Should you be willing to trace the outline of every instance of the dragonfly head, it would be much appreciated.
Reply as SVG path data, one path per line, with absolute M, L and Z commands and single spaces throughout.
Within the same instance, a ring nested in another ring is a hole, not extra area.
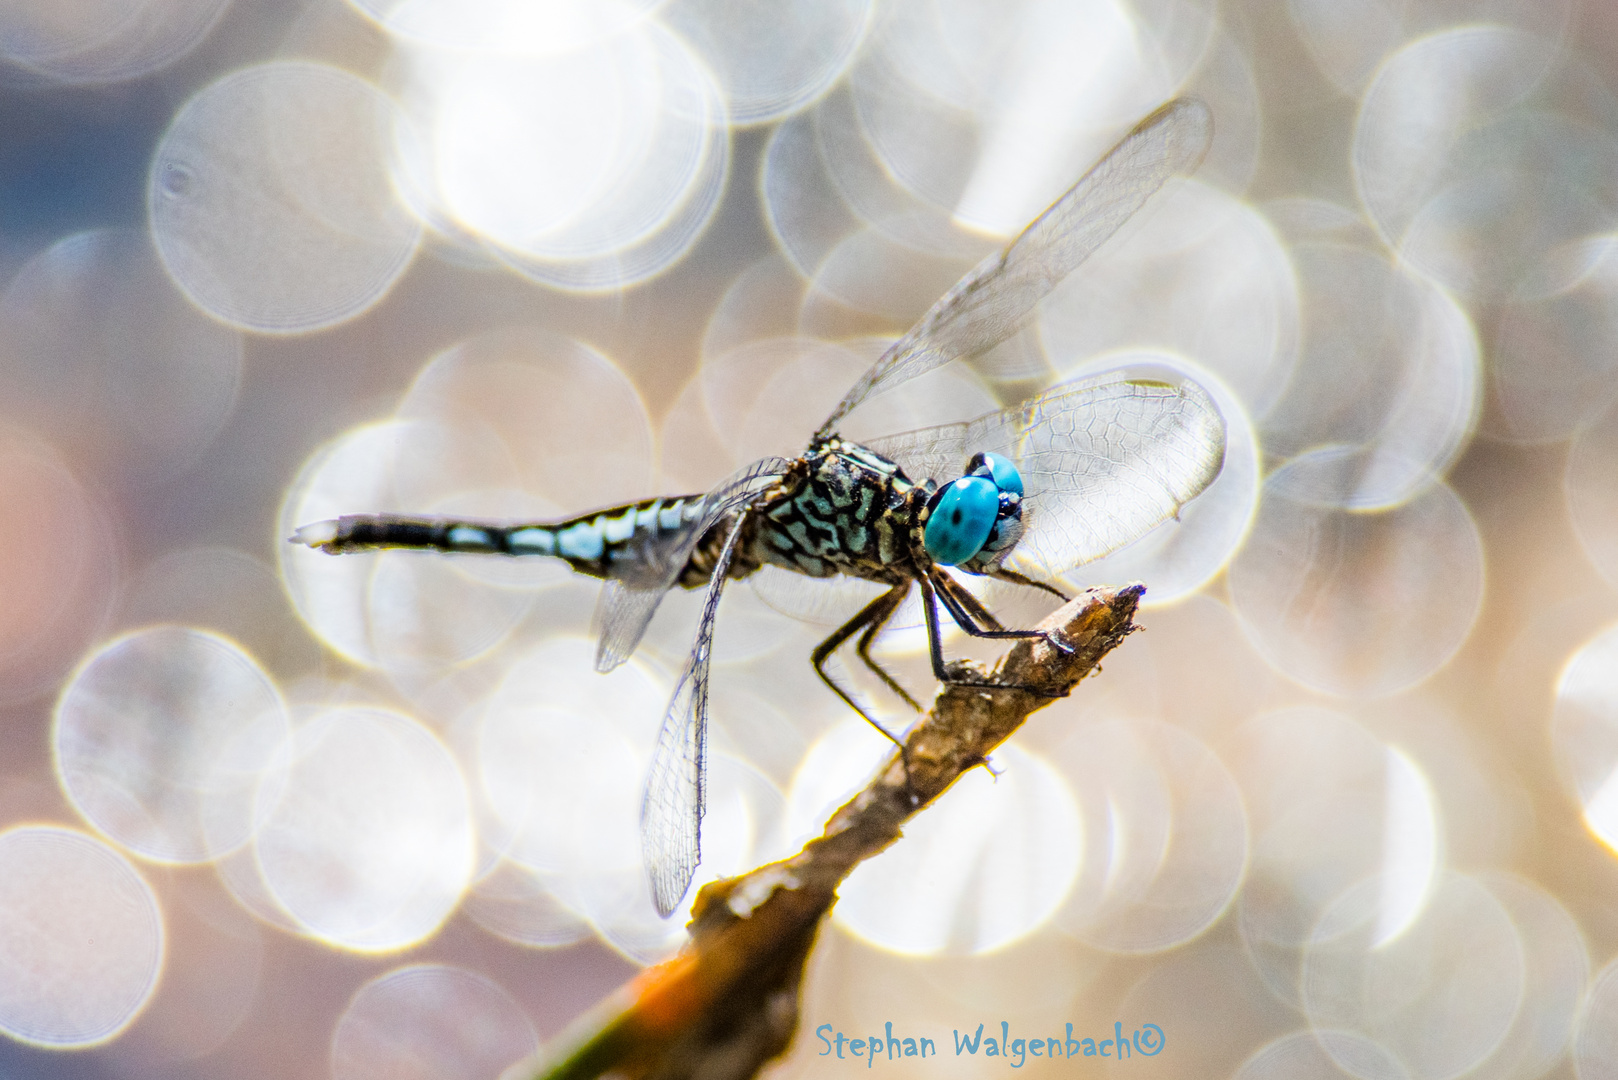
M 1011 460 L 993 453 L 978 453 L 969 460 L 964 476 L 938 489 L 927 502 L 923 539 L 925 551 L 935 564 L 958 566 L 972 573 L 983 573 L 993 568 L 1009 554 L 1022 535 L 1023 480 Z

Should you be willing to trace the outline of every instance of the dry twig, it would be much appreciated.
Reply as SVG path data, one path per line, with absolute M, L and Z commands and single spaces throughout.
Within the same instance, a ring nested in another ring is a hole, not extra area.
M 988 676 L 1004 688 L 942 687 L 932 709 L 866 788 L 833 815 L 823 834 L 790 858 L 703 887 L 693 908 L 689 945 L 676 959 L 647 970 L 564 1033 L 540 1063 L 525 1063 L 506 1072 L 509 1079 L 543 1076 L 547 1080 L 583 1080 L 609 1072 L 636 1080 L 742 1080 L 785 1051 L 797 1026 L 799 989 L 805 961 L 819 926 L 835 901 L 837 887 L 857 865 L 900 838 L 902 825 L 1006 739 L 1033 711 L 1066 694 L 1129 632 L 1143 586 L 1135 585 L 1116 590 L 1091 590 L 1040 623 L 1073 647 L 1067 653 L 1038 638 L 1017 643 Z

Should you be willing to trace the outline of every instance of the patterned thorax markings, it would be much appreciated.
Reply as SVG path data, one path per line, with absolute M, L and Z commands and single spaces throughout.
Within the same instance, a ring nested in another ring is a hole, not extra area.
M 772 563 L 817 578 L 840 573 L 893 584 L 910 576 L 900 568 L 911 563 L 911 491 L 915 488 L 897 464 L 866 448 L 834 438 L 814 448 L 804 459 L 800 483 L 768 505 L 760 517 L 752 554 L 757 561 Z

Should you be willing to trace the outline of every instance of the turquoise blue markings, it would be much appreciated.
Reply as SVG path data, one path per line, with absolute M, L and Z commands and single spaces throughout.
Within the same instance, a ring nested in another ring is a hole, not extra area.
M 670 533 L 694 518 L 701 508 L 695 499 L 664 503 L 661 498 L 644 507 L 627 507 L 611 517 L 596 515 L 560 529 L 542 525 L 529 525 L 506 533 L 506 545 L 513 555 L 554 555 L 583 562 L 600 562 L 608 547 L 633 539 L 635 533 Z M 462 525 L 450 530 L 450 542 L 456 547 L 495 547 L 495 542 L 485 529 Z
M 491 551 L 497 550 L 497 545 L 491 533 L 485 528 L 467 525 L 459 525 L 450 529 L 446 538 L 449 545 L 457 550 L 470 551 L 486 550 Z
M 702 516 L 702 498 L 657 499 L 555 524 L 505 525 L 423 519 L 357 516 L 330 523 L 332 536 L 311 541 L 330 550 L 351 550 L 378 547 L 425 547 L 454 552 L 552 556 L 567 559 L 586 572 L 605 574 L 604 561 L 634 555 L 633 545 L 638 541 L 655 542 L 661 536 L 678 532 Z
M 989 469 L 991 477 L 996 487 L 1003 492 L 1012 492 L 1019 496 L 1024 494 L 1023 481 L 1015 465 L 1008 459 L 1000 455 L 986 452 L 982 456 Z M 973 475 L 981 475 L 980 471 Z
M 591 563 L 600 562 L 612 546 L 625 544 L 638 534 L 653 536 L 660 532 L 674 532 L 701 516 L 702 499 L 684 499 L 668 501 L 657 499 L 646 505 L 628 507 L 610 516 L 599 514 L 558 529 L 535 526 L 518 530 L 509 535 L 508 543 L 514 553 L 538 553 Z
M 1020 473 L 1010 460 L 997 454 L 985 453 L 976 457 L 969 473 L 943 488 L 933 497 L 923 539 L 928 556 L 937 564 L 949 566 L 960 565 L 976 558 L 989 541 L 999 518 L 1015 513 L 1024 489 Z
M 552 530 L 542 527 L 527 527 L 515 530 L 508 534 L 507 541 L 511 552 L 519 554 L 555 555 L 556 540 Z
M 962 477 L 944 488 L 932 509 L 925 527 L 924 542 L 925 549 L 934 562 L 947 566 L 957 565 L 970 559 L 979 552 L 988 538 L 999 510 L 999 491 L 992 481 L 978 477 Z
M 588 561 L 598 561 L 603 553 L 605 545 L 604 530 L 599 518 L 573 525 L 556 533 L 557 553 L 563 557 Z
M 601 523 L 606 543 L 618 543 L 628 539 L 635 533 L 636 512 L 633 507 L 614 517 L 603 517 L 599 519 Z

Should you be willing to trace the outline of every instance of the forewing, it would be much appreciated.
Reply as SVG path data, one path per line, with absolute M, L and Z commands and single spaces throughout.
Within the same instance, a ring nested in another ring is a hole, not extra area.
M 961 422 L 914 430 L 863 442 L 865 446 L 900 465 L 907 477 L 917 483 L 930 478 L 942 485 L 962 475 L 965 463 L 972 453 L 981 450 L 1012 456 L 1025 419 L 1026 406 L 1016 406 L 966 422 Z
M 1014 334 L 1034 306 L 1121 226 L 1170 176 L 1195 169 L 1205 154 L 1212 138 L 1212 115 L 1205 104 L 1191 97 L 1170 101 L 1143 120 L 1076 183 L 1005 248 L 984 260 L 943 296 L 856 384 L 821 428 L 824 435 L 865 398 L 955 359 L 978 355 Z
M 1214 480 L 1223 465 L 1225 443 L 1223 418 L 1205 391 L 1197 384 L 1121 380 L 1074 391 L 1049 393 L 1029 403 L 1017 454 L 1028 492 L 1028 525 L 1013 557 L 1048 574 L 1057 574 L 1121 548 L 1170 518 Z
M 706 801 L 706 757 L 709 666 L 715 619 L 726 573 L 742 530 L 743 519 L 738 518 L 721 552 L 707 590 L 694 646 L 674 691 L 658 735 L 641 810 L 641 833 L 643 856 L 655 905 L 660 915 L 666 918 L 679 904 L 700 861 L 700 828 Z
M 867 443 L 870 448 L 899 463 L 914 481 L 929 478 L 945 483 L 961 475 L 967 457 L 979 451 L 997 452 L 1016 461 L 1025 483 L 1025 531 L 1013 558 L 1051 576 L 1115 551 L 1171 517 L 1212 482 L 1224 462 L 1224 421 L 1204 389 L 1190 381 L 1174 384 L 1145 380 L 1102 379 L 1056 387 L 1023 404 L 965 423 L 920 430 Z
M 717 523 L 743 509 L 780 477 L 791 464 L 782 458 L 764 458 L 741 469 L 705 497 L 703 513 L 666 545 L 642 553 L 646 564 L 634 580 L 608 579 L 600 593 L 593 621 L 599 633 L 596 670 L 607 672 L 624 662 L 636 649 L 665 593 L 674 584 L 701 538 Z

